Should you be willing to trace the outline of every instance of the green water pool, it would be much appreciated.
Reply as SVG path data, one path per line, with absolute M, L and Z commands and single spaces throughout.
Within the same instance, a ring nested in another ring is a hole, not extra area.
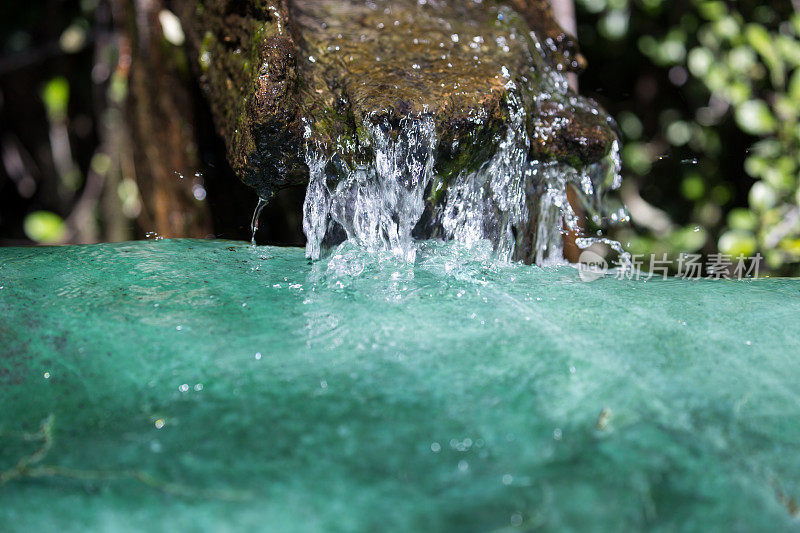
M 800 280 L 769 279 L 748 281 L 618 280 L 609 277 L 585 284 L 570 267 L 546 269 L 478 260 L 454 246 L 429 244 L 413 265 L 343 247 L 329 259 L 310 263 L 299 248 L 252 247 L 237 242 L 177 240 L 65 247 L 0 248 L 0 531 L 350 531 L 643 530 L 798 530 L 797 501 L 800 496 Z

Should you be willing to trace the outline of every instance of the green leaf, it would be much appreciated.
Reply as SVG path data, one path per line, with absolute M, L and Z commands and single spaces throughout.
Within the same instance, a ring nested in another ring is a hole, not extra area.
M 708 233 L 703 227 L 692 224 L 677 230 L 668 237 L 671 247 L 682 252 L 694 252 L 702 248 L 705 244 L 708 238 Z
M 691 173 L 681 182 L 681 191 L 684 197 L 689 200 L 696 201 L 700 199 L 704 196 L 706 189 L 702 176 L 696 173 Z
M 800 41 L 794 38 L 783 35 L 779 35 L 777 39 L 777 44 L 783 58 L 787 62 L 795 67 L 800 66 Z
M 744 208 L 735 208 L 729 213 L 727 218 L 729 227 L 736 230 L 755 231 L 758 225 L 758 218 L 754 212 Z
M 764 27 L 757 24 L 747 24 L 745 32 L 746 38 L 750 44 L 759 54 L 770 71 L 772 79 L 772 83 L 777 87 L 782 87 L 785 82 L 785 69 L 777 49 L 774 44 L 774 38 Z
M 695 47 L 689 52 L 687 64 L 691 73 L 698 78 L 704 77 L 714 62 L 714 57 L 712 52 L 706 48 L 702 47 Z
M 720 252 L 736 257 L 741 255 L 747 257 L 753 256 L 757 248 L 757 241 L 754 235 L 750 231 L 736 230 L 731 230 L 724 233 L 718 241 L 718 245 Z
M 699 1 L 697 6 L 699 14 L 705 19 L 713 21 L 723 17 L 728 11 L 726 3 L 722 1 Z
M 800 69 L 796 69 L 793 73 L 790 80 L 788 92 L 792 100 L 796 103 L 800 104 Z
M 62 218 L 58 215 L 49 211 L 35 211 L 26 216 L 23 223 L 23 228 L 26 235 L 32 240 L 42 244 L 53 244 L 62 242 L 66 236 L 67 232 L 66 226 Z
M 745 132 L 757 136 L 767 135 L 775 132 L 778 124 L 775 118 L 766 103 L 761 100 L 749 100 L 738 106 L 736 110 L 736 119 L 738 126 Z
M 758 182 L 754 183 L 749 192 L 749 202 L 752 207 L 759 211 L 766 211 L 774 206 L 778 199 L 777 194 L 773 188 L 767 184 L 759 180 Z
M 41 96 L 46 108 L 48 116 L 52 122 L 61 122 L 66 119 L 70 93 L 68 81 L 63 77 L 57 77 L 48 81 L 41 92 Z

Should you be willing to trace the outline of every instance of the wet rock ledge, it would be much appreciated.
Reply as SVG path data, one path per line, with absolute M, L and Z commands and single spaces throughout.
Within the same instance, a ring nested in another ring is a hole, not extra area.
M 608 154 L 616 138 L 609 118 L 596 105 L 572 93 L 560 73 L 579 70 L 584 63 L 574 40 L 555 23 L 547 0 L 271 0 L 202 0 L 178 5 L 202 85 L 220 134 L 226 142 L 229 161 L 241 179 L 266 199 L 283 186 L 306 183 L 310 177 L 305 150 L 310 146 L 328 155 L 339 154 L 332 164 L 348 165 L 371 157 L 365 122 L 382 123 L 395 130 L 405 118 L 425 116 L 432 120 L 436 131 L 435 171 L 439 189 L 458 173 L 477 168 L 492 157 L 516 108 L 524 108 L 530 159 L 560 161 L 579 169 L 600 160 Z

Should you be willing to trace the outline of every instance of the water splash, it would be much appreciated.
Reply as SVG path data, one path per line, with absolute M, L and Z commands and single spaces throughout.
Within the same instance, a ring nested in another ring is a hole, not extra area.
M 259 218 L 264 208 L 267 204 L 268 200 L 260 197 L 257 205 L 254 211 L 253 216 L 251 222 L 251 243 L 254 247 L 256 244 L 256 233 L 259 227 Z
M 541 148 L 550 141 L 554 146 L 578 115 L 597 117 L 596 122 L 611 130 L 613 121 L 593 102 L 571 92 L 565 76 L 549 65 L 545 48 L 533 32 L 518 33 L 510 21 L 503 39 L 528 58 L 525 65 L 509 68 L 497 58 L 506 57 L 470 46 L 470 56 L 480 63 L 478 53 L 495 62 L 505 90 L 500 112 L 506 117 L 504 126 L 492 134 L 490 156 L 479 168 L 470 167 L 445 178 L 434 171 L 441 162 L 446 167 L 450 162 L 435 160 L 440 150 L 434 113 L 417 111 L 392 124 L 380 114 L 352 115 L 355 136 L 323 142 L 316 139 L 313 114 L 306 117 L 306 161 L 310 174 L 303 213 L 303 226 L 307 239 L 306 256 L 318 260 L 328 249 L 346 239 L 369 251 L 387 251 L 412 263 L 416 258 L 419 239 L 441 238 L 477 247 L 488 241 L 498 259 L 550 265 L 565 264 L 564 241 L 577 236 L 584 240 L 575 243 L 604 244 L 602 231 L 610 225 L 628 220 L 623 208 L 611 209 L 607 194 L 620 186 L 619 142 L 612 142 L 604 158 L 579 169 L 555 158 L 565 159 L 563 151 Z M 340 35 L 325 49 L 339 61 L 345 61 L 347 54 L 337 55 Z M 469 116 L 477 131 L 489 122 L 486 116 Z M 498 20 L 516 20 L 512 11 L 500 9 Z M 575 160 L 593 160 L 597 155 L 589 156 L 575 148 Z M 566 143 L 588 143 L 587 138 L 571 137 Z M 450 138 L 449 132 L 441 131 L 441 138 Z M 425 20 L 424 10 L 414 13 Z M 319 131 L 327 131 L 323 119 Z M 428 95 L 417 95 L 422 102 Z
M 595 227 L 604 228 L 628 219 L 623 208 L 609 213 L 607 193 L 620 187 L 619 145 L 616 141 L 605 158 L 580 170 L 560 162 L 529 159 L 530 143 L 526 128 L 527 114 L 512 90 L 509 94 L 509 123 L 493 157 L 476 171 L 460 173 L 447 184 L 446 192 L 434 209 L 432 234 L 474 246 L 483 241 L 491 242 L 498 258 L 505 260 L 523 260 L 543 266 L 565 264 L 563 240 L 567 232 L 582 236 L 581 216 L 575 212 L 568 196 L 568 187 L 575 191 L 578 204 Z M 345 170 L 342 175 L 330 174 L 331 161 L 339 156 L 326 157 L 321 150 L 308 149 L 306 159 L 311 174 L 304 206 L 303 228 L 307 238 L 306 256 L 318 260 L 326 243 L 335 244 L 343 240 L 337 233 L 370 251 L 388 250 L 410 262 L 414 262 L 417 247 L 411 234 L 425 210 L 425 193 L 432 181 L 436 139 L 433 120 L 424 117 L 404 120 L 394 133 L 385 121 L 367 127 L 374 154 L 372 161 Z M 618 243 L 612 245 L 607 238 L 584 237 L 575 242 L 582 248 L 596 242 L 608 245 L 617 253 L 624 253 Z
M 526 201 L 525 178 L 530 168 L 527 160 L 530 143 L 525 124 L 526 112 L 512 91 L 509 95 L 510 119 L 505 136 L 499 144 L 495 155 L 477 171 L 458 175 L 448 189 L 439 210 L 438 215 L 445 239 L 453 239 L 473 246 L 484 239 L 493 242 L 501 257 L 510 260 L 514 250 L 514 226 L 522 223 L 530 215 Z M 513 90 L 512 83 L 508 88 Z
M 341 169 L 342 161 L 337 154 L 327 159 L 321 152 L 308 149 L 306 159 L 311 174 L 305 201 L 303 226 L 307 237 L 306 256 L 319 259 L 325 239 L 335 240 L 337 232 L 344 232 L 348 239 L 370 251 L 388 250 L 410 262 L 415 260 L 416 246 L 411 235 L 425 208 L 424 194 L 433 176 L 433 156 L 436 140 L 433 120 L 428 117 L 403 119 L 395 129 L 385 120 L 367 121 L 366 128 L 374 158 L 364 163 L 340 171 L 330 181 L 326 167 L 336 157 Z
M 582 235 L 581 218 L 569 200 L 568 187 L 576 193 L 577 203 L 594 225 L 603 228 L 628 220 L 624 208 L 609 214 L 608 192 L 620 188 L 619 144 L 614 142 L 605 158 L 580 170 L 561 162 L 529 159 L 530 142 L 525 127 L 527 116 L 524 109 L 511 91 L 509 101 L 510 121 L 506 134 L 494 156 L 478 171 L 460 174 L 449 186 L 438 212 L 438 222 L 442 228 L 444 237 L 472 245 L 485 239 L 493 243 L 497 256 L 502 259 L 534 262 L 541 266 L 563 265 L 567 262 L 564 256 L 564 238 L 567 233 Z M 576 244 L 590 246 L 595 241 L 585 238 Z M 619 253 L 621 249 L 618 242 L 612 249 Z M 597 239 L 605 244 L 611 239 Z

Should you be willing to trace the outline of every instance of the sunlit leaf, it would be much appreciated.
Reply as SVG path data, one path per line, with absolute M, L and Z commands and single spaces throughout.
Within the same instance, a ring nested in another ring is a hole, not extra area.
M 777 121 L 770 110 L 766 103 L 761 100 L 750 100 L 738 106 L 736 110 L 736 119 L 737 123 L 742 130 L 752 135 L 764 135 L 774 133 L 777 127 Z
M 69 84 L 66 78 L 60 76 L 51 79 L 45 85 L 41 93 L 41 96 L 46 108 L 48 116 L 52 122 L 60 122 L 66 119 L 70 93 Z
M 35 211 L 26 216 L 23 223 L 23 228 L 26 235 L 32 240 L 42 244 L 52 244 L 62 242 L 66 235 L 67 229 L 63 219 L 58 215 L 49 211 Z
M 731 230 L 726 232 L 719 238 L 718 245 L 720 252 L 736 257 L 741 255 L 746 257 L 750 257 L 756 252 L 757 246 L 757 241 L 754 235 L 750 231 L 736 230 Z

